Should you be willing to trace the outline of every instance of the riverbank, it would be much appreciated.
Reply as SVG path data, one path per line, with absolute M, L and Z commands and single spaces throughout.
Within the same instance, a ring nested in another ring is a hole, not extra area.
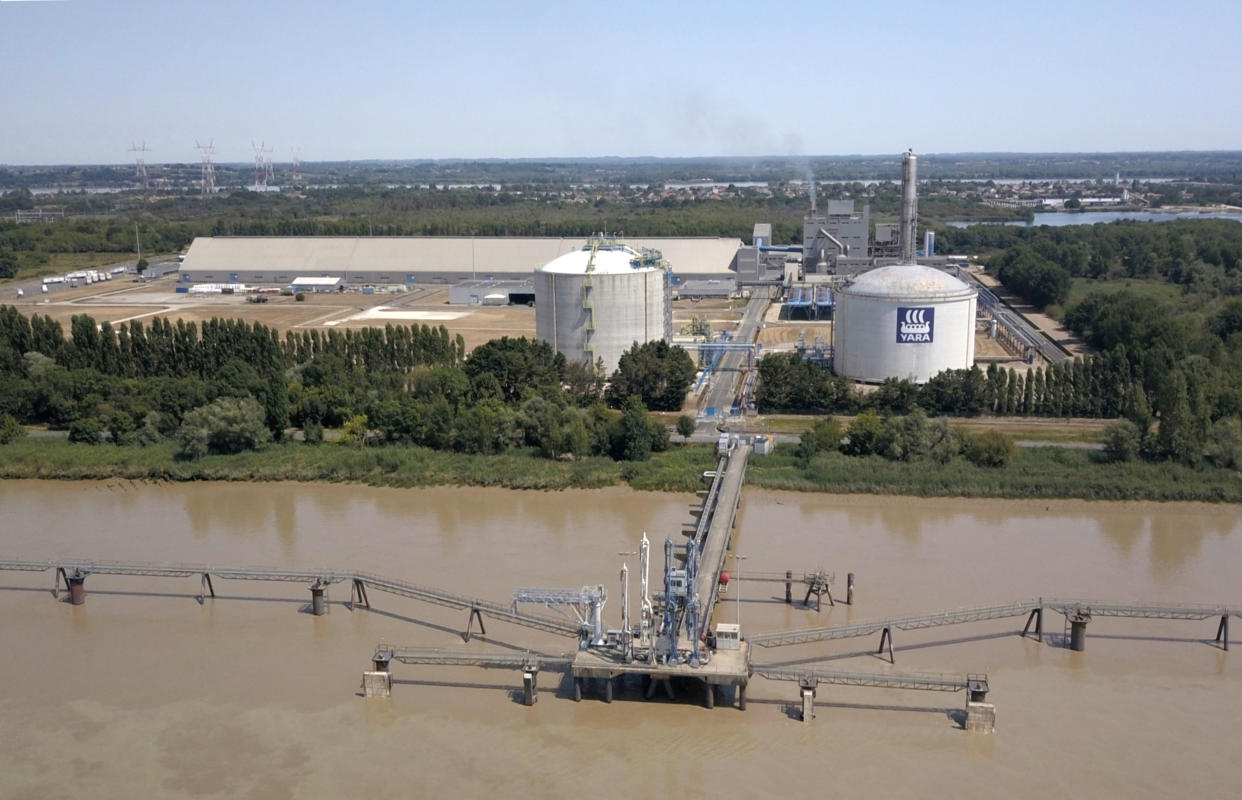
M 120 479 L 154 481 L 284 481 L 353 483 L 396 487 L 477 486 L 537 490 L 589 489 L 625 484 L 637 490 L 691 492 L 701 488 L 701 473 L 716 466 L 714 447 L 707 445 L 676 446 L 643 462 L 617 462 L 604 458 L 556 462 L 522 450 L 493 457 L 442 452 L 416 447 L 351 448 L 333 445 L 310 446 L 290 442 L 271 445 L 260 451 L 186 461 L 177 459 L 171 442 L 149 447 L 88 446 L 50 438 L 30 438 L 0 447 L 0 479 Z M 1059 447 L 1021 448 L 1011 463 L 1003 468 L 976 467 L 960 457 L 943 466 L 922 462 L 891 462 L 879 457 L 858 458 L 832 453 L 818 455 L 806 469 L 799 466 L 792 447 L 778 447 L 774 455 L 752 458 L 746 484 L 759 488 L 838 494 L 880 494 L 942 497 L 1242 502 L 1242 475 L 1228 470 L 1190 468 L 1168 463 L 1100 463 L 1092 452 Z

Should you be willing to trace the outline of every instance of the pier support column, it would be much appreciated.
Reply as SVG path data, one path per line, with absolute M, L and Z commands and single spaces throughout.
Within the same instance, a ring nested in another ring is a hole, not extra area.
M 377 652 L 373 657 L 373 670 L 379 672 L 390 672 L 390 664 L 392 656 L 391 652 Z
M 993 733 L 996 717 L 994 704 L 985 702 L 977 702 L 969 699 L 966 704 L 965 717 L 963 728 L 969 732 Z
M 86 578 L 86 574 L 80 571 L 76 570 L 71 573 L 65 573 L 65 580 L 68 591 L 70 605 L 81 605 L 85 603 L 86 595 L 84 584 Z
M 573 693 L 573 700 L 576 702 L 581 702 L 583 691 L 583 678 L 579 677 L 575 677 L 573 680 L 574 684 Z
M 537 683 L 538 667 L 533 665 L 527 665 L 523 671 L 523 694 L 524 704 L 528 706 L 532 706 L 536 703 L 538 688 Z
M 704 684 L 705 691 L 704 700 L 705 707 L 708 709 L 714 709 L 715 703 L 715 693 L 716 689 L 715 685 L 705 681 Z
M 801 718 L 804 723 L 810 723 L 814 718 L 814 701 L 816 693 L 817 681 L 813 678 L 801 678 L 799 682 L 801 702 Z
M 1070 625 L 1070 650 L 1081 652 L 1085 650 L 1086 628 L 1091 619 L 1090 612 L 1083 610 L 1076 610 L 1067 614 L 1067 618 Z
M 738 685 L 737 690 L 737 698 L 739 710 L 744 711 L 746 710 L 746 701 L 747 685 L 744 683 Z
M 367 698 L 387 698 L 391 696 L 391 673 L 387 671 L 364 671 L 362 682 L 363 695 Z
M 327 585 L 318 581 L 310 587 L 312 597 L 311 608 L 311 613 L 316 616 L 321 616 L 328 613 L 327 590 Z
M 604 690 L 603 699 L 605 703 L 612 703 L 614 696 L 614 679 L 610 677 L 603 678 L 604 686 Z
M 351 609 L 361 605 L 370 610 L 369 598 L 367 595 L 364 582 L 360 579 L 354 578 L 352 582 L 350 602 Z
M 988 686 L 986 675 L 968 675 L 968 690 L 963 727 L 966 731 L 989 733 L 994 732 L 995 720 L 995 705 L 987 702 Z
M 1224 650 L 1228 652 L 1229 646 L 1228 638 L 1229 636 L 1229 614 L 1223 614 L 1220 620 L 1216 637 L 1216 641 L 1221 643 Z
M 888 627 L 883 627 L 879 646 L 877 650 L 877 655 L 882 655 L 887 645 L 888 654 L 890 659 L 890 663 L 895 664 L 895 658 L 893 650 L 891 629 Z
M 1028 634 L 1033 622 L 1035 635 L 1038 641 L 1042 642 L 1043 622 L 1043 614 L 1044 608 L 1041 606 L 1031 610 L 1023 629 L 1022 636 L 1024 637 Z
M 787 570 L 785 574 L 785 603 L 788 605 L 792 605 L 792 570 Z
M 855 577 L 853 572 L 847 574 L 847 591 L 846 604 L 852 606 L 854 603 L 855 587 Z

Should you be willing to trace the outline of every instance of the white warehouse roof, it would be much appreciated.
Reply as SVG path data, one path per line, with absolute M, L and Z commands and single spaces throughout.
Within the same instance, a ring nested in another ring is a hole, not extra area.
M 852 283 L 842 288 L 841 292 L 859 296 L 885 298 L 946 299 L 976 295 L 975 290 L 957 278 L 941 270 L 923 265 L 908 264 L 880 267 L 862 274 Z
M 297 275 L 312 275 L 330 271 L 452 272 L 505 273 L 531 272 L 562 255 L 581 250 L 587 243 L 587 238 L 512 237 L 307 237 L 199 237 L 194 240 L 181 266 L 182 271 L 199 273 L 268 270 Z M 635 249 L 652 248 L 661 250 L 672 271 L 681 275 L 711 275 L 728 273 L 741 239 L 722 237 L 683 237 L 675 238 L 627 238 L 624 242 Z
M 624 274 L 655 269 L 655 267 L 635 267 L 632 262 L 641 255 L 627 246 L 610 246 L 597 249 L 592 257 L 591 249 L 584 249 L 561 255 L 539 269 L 544 272 L 563 274 L 585 274 L 590 264 L 592 274 Z

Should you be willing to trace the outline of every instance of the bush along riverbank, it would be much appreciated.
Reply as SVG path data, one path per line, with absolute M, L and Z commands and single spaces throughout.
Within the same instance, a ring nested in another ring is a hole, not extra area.
M 1170 462 L 1105 462 L 1098 452 L 1056 447 L 1019 448 L 1005 466 L 979 466 L 960 456 L 940 465 L 929 460 L 893 461 L 878 455 L 855 457 L 833 451 L 820 453 L 806 461 L 793 446 L 782 446 L 771 456 L 752 459 L 747 478 L 748 485 L 770 489 L 838 493 L 863 493 L 895 495 L 1058 499 L 1242 502 L 1242 477 L 1235 471 L 1214 467 L 1188 467 Z
M 605 457 L 552 460 L 543 456 L 533 447 L 491 456 L 438 451 L 423 447 L 390 445 L 371 447 L 326 444 L 314 445 L 287 441 L 228 455 L 209 454 L 191 460 L 179 456 L 176 442 L 163 442 L 148 446 L 79 445 L 59 437 L 26 437 L 0 447 L 0 479 L 120 479 L 166 481 L 302 481 L 355 482 L 378 486 L 406 487 L 453 485 L 548 490 L 603 487 L 627 483 L 636 489 L 691 492 L 698 488 L 701 472 L 715 467 L 714 450 L 705 446 L 676 447 L 641 462 L 624 462 Z
M 96 446 L 72 443 L 58 437 L 25 437 L 0 447 L 0 479 L 120 479 L 163 481 L 327 481 L 398 487 L 455 485 L 554 490 L 628 485 L 637 490 L 692 492 L 701 487 L 701 473 L 716 466 L 714 447 L 707 445 L 675 446 L 642 462 L 620 462 L 601 457 L 550 461 L 531 448 L 492 456 L 451 453 L 414 446 L 362 447 L 281 442 L 233 455 L 208 455 L 192 460 L 178 458 L 176 444 L 169 442 L 148 446 Z M 773 455 L 751 457 L 746 483 L 757 488 L 811 492 L 1009 498 L 1242 502 L 1242 477 L 1235 471 L 1212 467 L 1192 468 L 1171 463 L 1103 462 L 1098 453 L 1058 447 L 1020 448 L 1004 467 L 979 466 L 958 455 L 942 465 L 928 460 L 894 461 L 876 455 L 852 456 L 833 451 L 818 452 L 809 459 L 794 446 L 779 446 Z

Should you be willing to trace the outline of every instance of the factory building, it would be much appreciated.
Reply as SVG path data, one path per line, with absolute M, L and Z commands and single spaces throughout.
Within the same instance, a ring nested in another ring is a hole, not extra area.
M 861 213 L 856 213 L 854 200 L 829 200 L 826 214 L 816 211 L 814 194 L 810 213 L 804 217 L 803 236 L 803 263 L 806 274 L 826 274 L 843 259 L 852 258 L 867 264 L 870 244 L 870 205 L 865 205 Z
M 536 268 L 566 254 L 579 251 L 589 242 L 587 238 L 519 237 L 201 237 L 194 240 L 179 269 L 180 280 L 186 283 L 223 282 L 268 283 L 288 285 L 298 277 L 341 277 L 346 284 L 397 284 L 452 283 L 466 280 L 529 279 Z M 734 279 L 734 260 L 742 240 L 728 237 L 673 237 L 627 239 L 635 249 L 660 249 L 677 279 Z
M 552 260 L 535 272 L 536 314 L 536 335 L 571 361 L 594 364 L 602 360 L 605 376 L 616 370 L 621 355 L 635 344 L 666 338 L 670 324 L 667 275 L 662 257 L 655 251 L 640 252 L 625 245 L 597 241 Z
M 865 273 L 835 292 L 834 372 L 862 382 L 881 382 L 890 377 L 924 383 L 942 370 L 970 368 L 974 361 L 975 325 L 977 291 L 946 272 L 923 265 L 907 264 L 881 267 Z

